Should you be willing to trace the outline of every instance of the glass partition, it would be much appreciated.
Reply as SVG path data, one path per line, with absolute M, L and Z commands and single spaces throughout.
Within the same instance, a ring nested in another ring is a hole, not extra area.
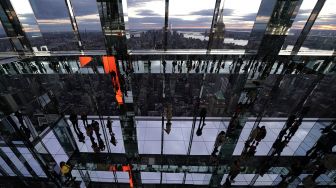
M 97 6 L 97 2 L 93 0 L 71 0 L 74 13 L 82 43 L 84 50 L 101 50 L 105 49 L 104 35 L 103 34 L 101 25 Z
M 168 44 L 167 49 L 203 49 L 207 48 L 209 37 L 209 33 L 211 26 L 215 4 L 216 0 L 182 0 L 184 1 L 176 0 L 169 0 L 169 21 Z
M 260 6 L 261 0 L 251 0 L 247 1 L 243 0 L 224 0 L 223 13 L 223 22 L 225 26 L 224 46 L 214 46 L 214 48 L 219 49 L 244 49 L 248 42 L 253 26 L 255 20 Z
M 59 51 L 74 50 L 78 50 L 78 41 L 77 41 L 72 28 L 68 9 L 65 3 L 65 1 L 61 0 L 30 0 L 30 2 L 34 12 L 47 46 L 49 51 Z
M 2 23 L 0 21 L 0 52 L 6 52 L 13 51 L 12 45 L 9 38 L 7 38 L 7 36 L 3 27 Z
M 31 44 L 34 51 L 42 51 L 41 47 L 46 45 L 38 24 L 31 6 L 29 0 L 11 0 L 12 5 L 15 11 L 22 26 L 22 27 L 26 34 Z
M 327 0 L 324 5 L 315 21 L 315 22 L 301 48 L 300 47 L 300 52 L 312 51 L 323 52 L 328 52 L 332 53 L 336 46 L 335 47 L 336 39 L 336 15 L 335 13 L 336 1 L 333 1 Z
M 318 0 L 304 0 L 301 5 L 298 13 L 297 14 L 296 18 L 295 18 L 291 28 L 290 29 L 287 34 L 287 36 L 284 43 L 282 47 L 282 50 L 292 50 L 294 46 L 295 43 L 300 35 L 301 32 L 305 25 L 317 1 Z
M 128 10 L 127 9 L 128 16 L 128 20 L 129 32 L 127 35 L 127 40 L 128 48 L 133 50 L 138 49 L 162 49 L 163 32 L 165 9 L 165 4 L 164 0 L 127 0 Z

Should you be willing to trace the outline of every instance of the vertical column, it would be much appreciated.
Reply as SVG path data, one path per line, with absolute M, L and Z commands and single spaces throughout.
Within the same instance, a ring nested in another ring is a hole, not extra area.
M 168 38 L 167 40 L 168 36 L 167 37 L 168 33 L 168 26 L 169 22 L 168 24 L 169 16 L 169 0 L 165 0 L 165 18 L 164 33 L 164 40 L 163 38 L 164 51 L 168 50 L 167 49 L 167 42 Z
M 79 32 L 77 23 L 75 15 L 73 9 L 71 2 L 71 0 L 65 0 L 65 3 L 68 9 L 69 14 L 71 22 L 71 24 L 73 31 L 78 43 L 78 46 L 82 54 L 83 54 L 83 47 L 81 37 Z

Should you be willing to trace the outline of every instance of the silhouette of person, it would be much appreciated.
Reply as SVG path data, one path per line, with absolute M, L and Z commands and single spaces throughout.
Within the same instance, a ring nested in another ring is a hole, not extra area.
M 302 122 L 302 119 L 299 119 L 295 121 L 293 125 L 289 128 L 289 132 L 287 136 L 287 138 L 291 138 L 293 135 L 294 137 L 294 135 L 298 129 Z
M 163 73 L 166 73 L 166 61 L 164 60 L 162 61 L 163 69 Z
M 102 135 L 99 133 L 99 124 L 98 122 L 94 120 L 92 124 L 93 126 L 94 131 L 98 140 L 99 148 L 101 151 L 105 150 L 105 146 L 103 141 L 100 136 Z
M 263 139 L 264 139 L 267 133 L 265 126 L 260 127 L 262 128 L 257 127 L 257 129 L 259 129 L 255 138 L 255 139 L 257 142 L 258 143 Z
M 173 66 L 172 71 L 174 74 L 175 72 L 177 63 L 175 59 L 172 63 Z
M 219 61 L 217 63 L 215 72 L 218 74 L 220 70 L 222 62 L 222 59 L 219 59 Z
M 202 108 L 200 112 L 200 119 L 197 131 L 196 130 L 196 135 L 199 136 L 203 135 L 202 134 L 203 127 L 205 126 L 205 120 L 207 112 L 206 108 Z M 201 125 L 202 123 L 202 127 Z
M 15 112 L 15 116 L 16 116 L 20 124 L 20 129 L 24 134 L 27 138 L 30 138 L 31 134 L 30 129 L 25 126 L 22 113 L 20 111 L 16 111 L 18 112 Z
M 88 124 L 88 122 L 87 115 L 84 111 L 81 115 L 81 119 L 83 123 L 83 124 L 85 128 Z
M 233 183 L 235 182 L 234 180 L 240 172 L 241 171 L 240 166 L 240 162 L 239 160 L 235 160 L 232 165 L 231 164 L 229 175 L 228 173 L 227 179 L 231 180 L 229 181 Z
M 336 144 L 336 132 L 335 132 L 332 130 L 331 129 L 328 133 L 324 134 L 319 138 L 317 142 L 311 149 L 307 151 L 306 156 L 309 156 L 310 154 L 313 156 L 315 156 L 318 151 L 320 151 L 324 153 L 329 153 L 333 150 L 332 149 Z
M 150 74 L 151 70 L 151 62 L 152 61 L 148 60 L 148 71 Z
M 114 132 L 113 134 L 112 126 L 112 122 L 114 122 L 109 118 L 111 117 L 108 117 L 107 122 L 107 127 L 109 131 L 109 133 L 111 137 L 110 143 L 111 142 L 115 147 L 117 143 L 115 136 Z
M 217 148 L 223 145 L 225 141 L 225 131 L 221 131 L 217 136 L 215 142 L 214 147 Z
M 274 150 L 271 155 L 272 156 L 276 156 L 274 155 L 280 156 L 283 150 L 287 145 L 289 141 L 287 140 L 282 141 L 281 139 L 277 139 L 272 146 L 274 149 Z
M 167 122 L 166 124 L 166 128 L 164 129 L 167 134 L 169 134 L 171 130 L 171 125 L 172 125 L 171 121 L 172 117 L 172 104 L 168 103 L 167 103 L 164 109 L 164 113 L 166 117 Z
M 295 121 L 296 117 L 294 114 L 291 114 L 287 120 L 285 127 L 286 131 L 287 130 L 292 126 Z
M 85 138 L 78 125 L 78 118 L 77 116 L 73 111 L 70 115 L 69 119 L 71 122 L 73 126 L 75 132 L 79 140 L 79 141 L 84 143 L 85 142 Z

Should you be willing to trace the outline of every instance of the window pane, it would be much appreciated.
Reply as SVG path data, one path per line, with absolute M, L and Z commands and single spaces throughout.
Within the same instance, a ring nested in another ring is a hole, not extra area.
M 78 29 L 81 37 L 81 40 L 83 44 L 84 50 L 98 50 L 105 49 L 104 36 L 102 32 L 102 30 L 98 11 L 97 6 L 97 2 L 94 0 L 72 0 L 72 5 L 74 10 L 74 14 L 78 25 Z
M 5 52 L 12 51 L 12 46 L 9 39 L 8 39 L 2 24 L 0 21 L 0 52 Z
M 249 37 L 260 6 L 261 0 L 252 0 L 248 1 L 242 0 L 226 0 L 224 4 L 223 21 L 225 25 L 225 29 L 224 46 L 214 46 L 214 48 L 221 49 L 221 48 L 230 49 L 244 49 L 248 42 Z
M 127 0 L 128 10 L 127 9 L 128 15 L 129 30 L 128 41 L 128 48 L 133 49 L 162 49 L 162 44 L 163 34 L 162 29 L 164 25 L 165 4 L 163 0 Z
M 34 51 L 40 51 L 41 49 L 40 47 L 45 45 L 45 42 L 43 38 L 38 24 L 31 6 L 29 0 L 11 0 L 12 5 L 24 30 L 32 46 Z
M 317 1 L 318 0 L 304 0 L 301 5 L 300 9 L 292 25 L 292 26 L 288 32 L 288 36 L 286 38 L 282 48 L 284 50 L 289 50 L 293 49 L 293 47 L 299 36 L 313 9 Z
M 184 1 L 176 0 L 169 0 L 169 21 L 168 44 L 167 49 L 205 49 L 208 43 L 209 29 L 210 31 L 213 16 L 213 12 L 215 7 L 215 0 L 182 0 Z
M 335 11 L 336 1 L 332 1 L 328 0 L 330 1 L 326 1 L 315 22 L 301 48 L 300 47 L 300 51 L 331 51 L 335 49 L 336 35 L 336 16 Z
M 61 0 L 30 0 L 33 9 L 38 23 L 42 32 L 47 45 L 49 50 L 59 51 L 74 50 L 78 50 L 78 43 L 73 32 L 68 11 L 65 1 Z

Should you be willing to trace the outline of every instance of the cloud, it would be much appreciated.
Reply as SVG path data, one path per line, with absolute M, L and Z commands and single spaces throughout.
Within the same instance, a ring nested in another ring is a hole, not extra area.
M 162 16 L 156 13 L 152 10 L 147 10 L 141 9 L 143 10 L 138 10 L 137 13 L 137 15 L 144 17 L 159 17 Z
M 214 11 L 213 9 L 206 9 L 202 10 L 196 11 L 189 13 L 192 15 L 207 16 L 212 16 Z
M 35 13 L 36 18 L 39 19 L 63 19 L 68 18 L 69 20 L 69 16 L 66 5 L 65 6 L 65 1 L 51 0 L 31 0 L 31 4 Z
M 130 18 L 129 21 L 129 25 L 131 30 L 136 29 L 161 29 L 163 27 L 164 23 L 164 18 L 162 17 L 154 17 L 154 16 L 152 17 L 134 18 Z
M 72 0 L 72 5 L 74 9 L 75 15 L 77 16 L 81 16 L 92 15 L 99 14 L 98 11 L 97 5 L 97 1 L 93 0 Z
M 156 1 L 164 3 L 163 0 L 127 0 L 127 4 L 128 8 L 135 8 L 144 4 L 147 3 L 151 2 Z

